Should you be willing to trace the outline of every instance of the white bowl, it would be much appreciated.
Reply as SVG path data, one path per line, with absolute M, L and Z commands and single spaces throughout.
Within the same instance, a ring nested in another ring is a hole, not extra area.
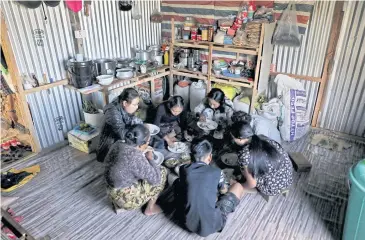
M 129 68 L 124 68 L 116 70 L 116 76 L 117 78 L 122 80 L 125 79 L 129 79 L 133 77 L 134 73 L 133 74 L 133 69 Z
M 99 84 L 104 85 L 109 85 L 113 82 L 114 78 L 114 76 L 112 75 L 99 75 L 101 76 L 97 76 L 96 79 L 98 80 Z

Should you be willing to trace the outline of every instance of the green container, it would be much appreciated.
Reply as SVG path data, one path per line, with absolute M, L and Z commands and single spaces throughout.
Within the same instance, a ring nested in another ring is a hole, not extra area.
M 349 178 L 351 185 L 346 214 L 346 216 L 343 234 L 343 240 L 365 240 L 365 159 L 359 162 L 350 169 Z

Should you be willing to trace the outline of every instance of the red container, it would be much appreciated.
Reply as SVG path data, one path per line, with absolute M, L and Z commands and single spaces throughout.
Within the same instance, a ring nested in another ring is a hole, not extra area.
M 191 40 L 197 40 L 197 34 L 195 34 L 191 33 Z
M 202 35 L 198 34 L 200 35 L 197 35 L 197 41 L 202 41 Z

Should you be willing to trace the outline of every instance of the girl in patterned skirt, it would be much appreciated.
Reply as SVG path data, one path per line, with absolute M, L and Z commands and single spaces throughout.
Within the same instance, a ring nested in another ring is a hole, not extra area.
M 261 135 L 259 136 L 255 135 L 249 123 L 244 121 L 242 122 L 237 122 L 233 124 L 230 132 L 235 143 L 242 147 L 238 152 L 238 162 L 241 169 L 242 173 L 246 180 L 243 186 L 246 189 L 257 188 L 257 190 L 268 196 L 272 196 L 280 194 L 284 190 L 288 189 L 293 181 L 293 167 L 288 155 L 282 147 L 275 141 Z
M 105 177 L 107 185 L 107 192 L 116 210 L 122 209 L 127 210 L 137 209 L 147 204 L 144 214 L 151 215 L 161 212 L 161 208 L 156 203 L 158 195 L 163 191 L 166 182 L 167 170 L 163 167 L 157 165 L 153 159 L 153 155 L 151 151 L 146 152 L 150 139 L 150 134 L 148 129 L 142 124 L 138 124 L 128 128 L 125 137 L 125 142 L 119 141 L 114 143 L 105 159 L 106 164 L 105 169 Z

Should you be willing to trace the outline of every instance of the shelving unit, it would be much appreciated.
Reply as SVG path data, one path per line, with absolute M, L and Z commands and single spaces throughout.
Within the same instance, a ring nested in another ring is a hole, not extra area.
M 263 42 L 264 32 L 264 25 L 261 26 L 261 31 L 259 47 L 255 49 L 251 48 L 242 48 L 232 45 L 217 44 L 212 42 L 201 41 L 187 40 L 175 40 L 175 28 L 174 19 L 171 19 L 171 30 L 170 57 L 170 95 L 174 94 L 173 93 L 173 75 L 185 76 L 198 79 L 205 80 L 207 84 L 207 91 L 210 91 L 212 82 L 222 83 L 234 86 L 243 87 L 252 89 L 251 108 L 251 112 L 254 107 L 254 102 L 256 98 L 261 62 Z M 245 78 L 235 78 L 223 76 L 222 75 L 218 76 L 212 74 L 212 65 L 213 51 L 217 51 L 230 52 L 236 53 L 236 59 L 239 59 L 240 54 L 252 55 L 257 57 L 254 80 L 250 81 Z M 208 74 L 203 74 L 200 72 L 196 72 L 185 69 L 179 69 L 173 68 L 174 62 L 173 55 L 175 47 L 194 48 L 200 49 L 204 49 L 208 50 Z
M 88 87 L 80 89 L 78 89 L 71 85 L 66 85 L 67 88 L 72 89 L 86 95 L 89 94 L 97 92 L 102 92 L 103 94 L 104 104 L 108 104 L 109 102 L 109 94 L 114 91 L 119 91 L 125 88 L 133 87 L 142 84 L 142 83 L 151 82 L 151 92 L 153 95 L 154 91 L 154 80 L 168 75 L 170 74 L 169 67 L 168 66 L 164 66 L 157 68 L 157 74 L 150 77 L 151 73 L 139 74 L 135 77 L 128 79 L 124 80 L 120 80 L 116 78 L 114 80 L 110 85 L 104 85 L 94 84 Z M 131 83 L 121 86 L 119 85 L 126 81 L 128 81 Z

